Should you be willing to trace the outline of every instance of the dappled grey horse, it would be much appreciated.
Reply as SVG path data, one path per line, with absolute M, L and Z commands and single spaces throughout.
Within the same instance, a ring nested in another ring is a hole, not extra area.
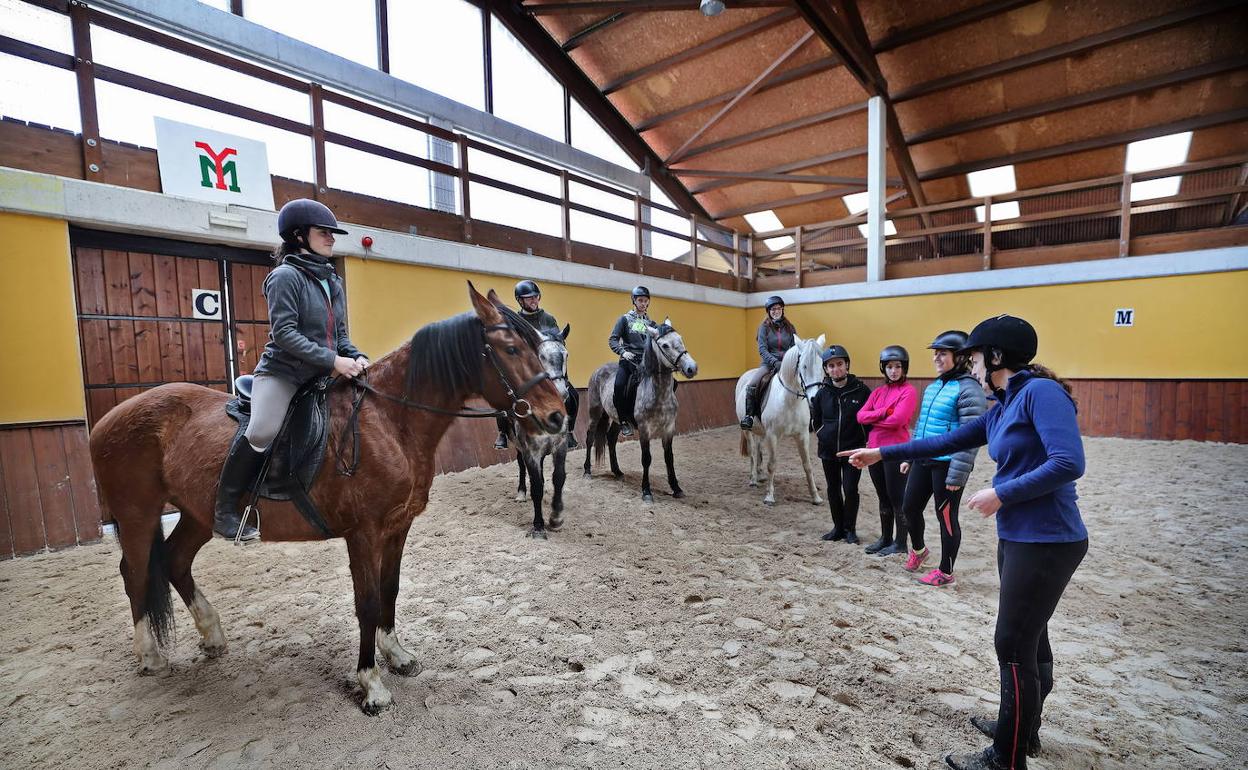
M 567 430 L 556 434 L 536 434 L 527 430 L 517 430 L 514 419 L 509 428 L 515 438 L 518 470 L 518 483 L 515 499 L 520 502 L 530 497 L 530 489 L 534 513 L 533 524 L 526 536 L 547 539 L 546 530 L 557 531 L 563 526 L 563 503 L 562 494 L 566 476 Z M 543 368 L 555 385 L 566 406 L 579 398 L 575 388 L 571 387 L 567 374 L 568 353 L 565 342 L 570 334 L 570 325 L 566 325 L 560 333 L 538 330 L 541 340 L 536 349 Z M 543 508 L 544 462 L 547 455 L 553 455 L 552 472 L 553 493 L 551 507 L 552 512 L 548 523 L 544 521 Z
M 697 363 L 688 352 L 681 336 L 671 325 L 670 318 L 657 327 L 648 329 L 649 336 L 638 369 L 638 380 L 634 416 L 641 448 L 643 469 L 642 496 L 647 503 L 653 500 L 649 476 L 651 460 L 650 441 L 656 437 L 662 441 L 668 480 L 674 498 L 684 497 L 675 474 L 672 444 L 676 429 L 678 402 L 675 390 L 674 372 L 679 371 L 688 379 L 697 375 Z M 611 470 L 616 479 L 622 477 L 617 458 L 616 447 L 620 427 L 613 396 L 615 379 L 618 363 L 608 363 L 596 370 L 588 384 L 589 412 L 584 470 L 586 478 L 591 476 L 591 449 L 595 460 L 601 461 L 604 450 L 609 451 Z

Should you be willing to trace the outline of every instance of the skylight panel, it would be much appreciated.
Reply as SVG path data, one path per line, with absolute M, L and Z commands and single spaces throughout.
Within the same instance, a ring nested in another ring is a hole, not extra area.
M 1129 173 L 1137 173 L 1179 165 L 1186 161 L 1192 135 L 1190 131 L 1130 143 L 1127 148 L 1125 171 Z M 1131 202 L 1175 195 L 1179 192 L 1181 176 L 1172 176 L 1132 183 L 1130 194 Z
M 985 197 L 1013 192 L 1017 190 L 1015 175 L 1013 164 L 969 173 L 967 175 L 972 197 Z
M 755 232 L 767 232 L 782 229 L 784 226 L 772 210 L 747 214 L 745 218 Z M 787 236 L 767 238 L 764 242 L 769 249 L 774 250 L 782 249 L 794 244 L 794 238 Z
M 869 192 L 861 192 L 842 196 L 842 200 L 851 215 L 857 215 L 864 211 L 868 208 L 869 196 Z M 896 235 L 897 231 L 892 221 L 885 220 L 884 234 L 887 236 Z M 860 224 L 858 228 L 863 238 L 868 237 L 868 224 Z

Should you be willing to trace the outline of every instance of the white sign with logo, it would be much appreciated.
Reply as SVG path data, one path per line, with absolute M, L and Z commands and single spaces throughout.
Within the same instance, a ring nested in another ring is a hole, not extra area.
M 222 319 L 221 296 L 221 291 L 206 289 L 192 289 L 193 316 L 195 319 L 218 320 Z
M 270 210 L 274 208 L 272 184 L 267 162 L 267 148 L 263 142 L 156 117 L 155 124 L 162 191 L 167 194 L 219 203 L 226 203 Z
M 1115 311 L 1114 327 L 1128 327 L 1133 326 L 1134 320 L 1134 312 L 1133 308 L 1120 308 Z

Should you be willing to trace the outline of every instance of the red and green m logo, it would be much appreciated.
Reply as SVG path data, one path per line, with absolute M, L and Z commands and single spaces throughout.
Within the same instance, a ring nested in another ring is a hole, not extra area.
M 240 192 L 240 188 L 238 184 L 236 163 L 233 159 L 226 162 L 226 158 L 232 155 L 237 155 L 237 149 L 225 147 L 219 153 L 214 151 L 206 142 L 197 141 L 194 145 L 204 153 L 200 155 L 201 185 L 205 187 Z M 230 179 L 229 185 L 225 184 L 227 174 Z

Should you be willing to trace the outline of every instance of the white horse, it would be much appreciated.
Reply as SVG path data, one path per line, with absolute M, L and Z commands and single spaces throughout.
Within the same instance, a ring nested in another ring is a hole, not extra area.
M 821 335 L 816 339 L 802 339 L 796 336 L 794 346 L 784 353 L 779 371 L 771 381 L 761 413 L 752 430 L 742 432 L 741 453 L 750 459 L 750 487 L 758 486 L 765 445 L 767 458 L 766 472 L 767 492 L 763 502 L 767 505 L 775 504 L 774 481 L 777 443 L 780 438 L 791 435 L 795 440 L 807 480 L 812 504 L 823 504 L 812 471 L 810 455 L 810 419 L 809 400 L 820 385 L 822 378 L 821 359 L 825 337 Z M 738 378 L 735 393 L 737 420 L 744 419 L 746 386 L 759 370 L 751 369 Z

